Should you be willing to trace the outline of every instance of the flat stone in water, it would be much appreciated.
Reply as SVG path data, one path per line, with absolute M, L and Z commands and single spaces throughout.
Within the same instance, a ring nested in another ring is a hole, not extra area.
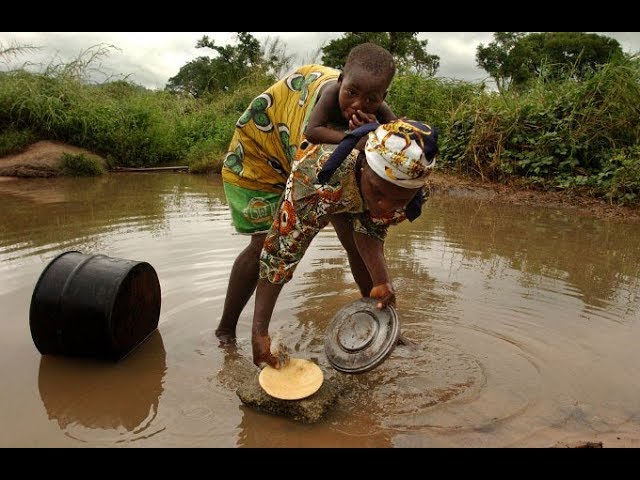
M 259 384 L 258 374 L 245 381 L 237 388 L 236 392 L 241 401 L 246 405 L 266 413 L 287 417 L 302 423 L 316 423 L 324 417 L 344 389 L 345 385 L 338 377 L 326 378 L 318 391 L 309 397 L 299 400 L 282 400 L 272 397 L 265 392 Z

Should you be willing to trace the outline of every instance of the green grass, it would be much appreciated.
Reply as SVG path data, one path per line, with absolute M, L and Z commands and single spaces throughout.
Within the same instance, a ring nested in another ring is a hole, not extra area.
M 65 152 L 61 154 L 60 160 L 61 162 L 61 168 L 63 175 L 72 176 L 99 176 L 104 174 L 104 169 L 98 160 L 89 157 L 82 153 L 78 154 L 70 154 Z
M 0 132 L 0 157 L 18 153 L 26 149 L 26 148 L 37 140 L 37 136 L 29 129 L 18 130 L 12 129 L 7 129 Z
M 387 101 L 395 113 L 428 123 L 438 128 L 440 141 L 439 168 L 491 180 L 506 182 L 515 180 L 542 189 L 581 189 L 614 202 L 640 205 L 640 173 L 638 152 L 640 140 L 640 61 L 637 57 L 629 57 L 618 63 L 609 64 L 585 81 L 551 83 L 542 79 L 532 83 L 526 91 L 501 94 L 487 90 L 480 84 L 402 74 L 394 78 Z M 219 173 L 236 121 L 252 99 L 270 85 L 273 79 L 264 74 L 253 75 L 228 92 L 196 99 L 163 91 L 152 91 L 124 80 L 93 84 L 87 82 L 83 70 L 87 65 L 81 62 L 76 65 L 52 66 L 39 74 L 20 69 L 0 73 L 0 155 L 15 153 L 36 140 L 56 140 L 87 149 L 107 158 L 109 165 L 127 167 L 189 165 L 192 173 Z

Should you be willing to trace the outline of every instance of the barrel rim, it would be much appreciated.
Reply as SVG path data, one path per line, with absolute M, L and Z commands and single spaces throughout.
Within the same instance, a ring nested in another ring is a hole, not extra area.
M 41 273 L 35 285 L 34 290 L 32 296 L 32 300 L 33 302 L 33 297 L 36 293 L 46 273 L 53 265 L 58 259 L 68 254 L 72 253 L 76 253 L 83 254 L 82 252 L 75 250 L 70 251 L 66 251 L 59 254 L 50 260 L 46 266 Z
M 37 294 L 38 294 L 39 288 L 47 272 L 53 265 L 58 259 L 68 254 L 73 253 L 84 254 L 80 251 L 76 250 L 71 250 L 60 253 L 50 260 L 41 273 L 36 282 L 31 298 L 29 312 L 29 321 L 30 329 L 33 336 L 33 317 L 34 301 Z
M 113 319 L 113 312 L 117 301 L 121 296 L 121 292 L 125 279 L 130 275 L 134 268 L 150 268 L 157 283 L 159 296 L 158 300 L 160 304 L 158 311 L 158 320 L 161 312 L 161 286 L 157 272 L 153 266 L 148 262 L 128 259 L 118 258 L 120 260 L 125 260 L 133 263 L 130 268 L 123 272 L 117 279 L 117 287 L 115 295 L 111 298 L 109 306 L 108 314 L 105 319 L 108 325 L 108 330 L 111 337 L 112 344 L 115 343 Z M 144 342 L 149 335 L 154 331 L 152 330 L 135 346 L 123 355 L 120 353 L 116 354 L 119 360 L 127 356 L 131 351 L 136 349 L 139 344 Z M 117 257 L 109 257 L 113 259 Z

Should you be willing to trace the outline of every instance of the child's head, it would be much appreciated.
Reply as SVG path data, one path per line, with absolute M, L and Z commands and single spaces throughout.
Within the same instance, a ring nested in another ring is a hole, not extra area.
M 366 205 L 372 216 L 382 217 L 406 206 L 424 185 L 426 178 L 435 164 L 435 158 L 438 151 L 437 142 L 437 131 L 429 126 L 412 120 L 400 119 L 379 126 L 375 131 L 370 132 L 365 148 L 366 161 L 361 175 L 361 190 Z
M 363 43 L 353 48 L 350 52 L 338 81 L 340 85 L 339 96 L 339 104 L 343 117 L 348 121 L 359 109 L 369 114 L 374 114 L 383 102 L 386 97 L 389 86 L 395 74 L 395 63 L 391 54 L 385 49 L 373 43 Z

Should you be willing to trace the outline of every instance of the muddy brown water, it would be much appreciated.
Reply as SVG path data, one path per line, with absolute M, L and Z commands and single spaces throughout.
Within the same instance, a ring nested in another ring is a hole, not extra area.
M 232 262 L 246 244 L 246 238 L 233 234 L 220 178 L 182 174 L 118 173 L 95 179 L 20 179 L 0 182 L 0 309 L 1 447 L 547 447 L 559 440 L 640 439 L 640 383 L 638 379 L 640 327 L 640 225 L 579 216 L 560 208 L 517 206 L 471 196 L 433 195 L 422 218 L 391 228 L 385 252 L 398 294 L 398 310 L 404 335 L 418 343 L 414 351 L 400 346 L 377 369 L 350 379 L 350 386 L 324 420 L 311 426 L 257 412 L 243 405 L 236 395 L 238 357 L 250 358 L 250 325 L 253 300 L 240 318 L 237 350 L 231 353 L 218 347 L 213 332 L 221 312 Z M 145 261 L 156 269 L 163 292 L 159 328 L 139 349 L 118 363 L 39 355 L 29 332 L 29 306 L 35 283 L 49 260 L 68 249 Z M 323 331 L 339 308 L 358 297 L 345 256 L 332 229 L 320 233 L 279 299 L 270 328 L 274 340 L 285 343 L 295 356 L 315 360 L 325 371 L 331 368 L 323 353 Z

